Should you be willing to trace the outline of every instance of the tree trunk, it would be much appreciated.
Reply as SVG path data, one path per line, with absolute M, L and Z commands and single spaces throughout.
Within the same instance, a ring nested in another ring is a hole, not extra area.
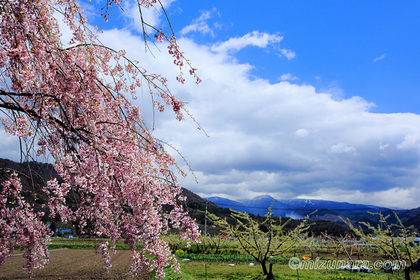
M 266 279 L 268 280 L 272 280 L 276 278 L 275 277 L 272 271 L 273 264 L 271 262 L 270 264 L 269 268 L 270 266 L 269 272 Z
M 410 280 L 410 267 L 406 267 L 404 268 L 405 276 L 405 280 Z
M 263 275 L 268 275 L 267 267 L 266 266 L 266 262 L 265 261 L 261 261 L 260 263 L 263 271 Z

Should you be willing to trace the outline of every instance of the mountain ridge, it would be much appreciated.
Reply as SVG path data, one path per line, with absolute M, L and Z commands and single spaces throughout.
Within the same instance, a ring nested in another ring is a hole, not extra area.
M 358 204 L 346 202 L 341 202 L 326 200 L 304 199 L 276 199 L 268 195 L 262 195 L 246 200 L 243 199 L 238 201 L 216 196 L 204 198 L 220 206 L 222 205 L 229 206 L 235 206 L 243 208 L 255 208 L 268 210 L 268 207 L 273 203 L 272 209 L 280 208 L 277 210 L 303 210 L 307 211 L 312 210 L 326 209 L 343 210 L 357 210 L 392 209 L 386 207 L 364 204 Z M 400 209 L 403 211 L 409 209 Z
M 333 222 L 339 224 L 344 224 L 343 219 L 349 219 L 354 225 L 361 221 L 366 221 L 373 225 L 378 224 L 378 216 L 368 213 L 368 211 L 374 213 L 381 213 L 385 216 L 390 215 L 389 222 L 393 223 L 397 222 L 394 212 L 398 215 L 402 222 L 409 226 L 413 225 L 415 229 L 420 230 L 420 208 L 406 209 L 393 209 L 385 207 L 367 204 L 358 204 L 346 202 L 341 202 L 325 200 L 299 199 L 289 199 L 279 200 L 275 199 L 269 195 L 264 195 L 245 200 L 237 201 L 216 196 L 204 198 L 210 201 L 221 207 L 228 207 L 234 210 L 244 212 L 255 215 L 263 216 L 268 213 L 268 209 L 272 204 L 272 210 L 273 216 L 286 217 L 290 217 L 296 219 L 301 219 L 306 216 L 312 214 L 310 217 L 313 220 L 324 220 Z
M 328 227 L 328 232 L 334 232 L 339 235 L 349 229 L 342 226 L 343 222 L 340 217 L 348 218 L 354 223 L 361 221 L 366 221 L 374 224 L 378 220 L 360 210 L 354 210 L 343 211 L 340 207 L 339 210 L 335 210 L 330 206 L 338 205 L 356 208 L 363 204 L 351 204 L 344 202 L 325 201 L 321 200 L 295 199 L 294 200 L 287 199 L 283 200 L 274 200 L 273 209 L 284 213 L 277 213 L 278 216 L 285 216 L 297 219 L 301 219 L 306 215 L 312 213 L 315 208 L 319 210 L 310 217 L 317 223 L 317 232 L 324 232 Z M 203 198 L 187 189 L 182 188 L 183 195 L 187 197 L 186 205 L 189 213 L 198 223 L 203 231 L 205 220 L 205 210 L 207 205 L 208 211 L 217 215 L 220 217 L 229 219 L 231 211 L 229 208 L 243 212 L 248 208 L 259 210 L 255 214 L 248 212 L 256 218 L 263 216 L 267 213 L 269 207 L 274 199 L 269 195 L 263 195 L 245 205 L 241 202 L 219 197 L 207 198 Z M 31 162 L 18 163 L 7 159 L 0 158 L 0 181 L 5 179 L 7 175 L 4 170 L 15 170 L 22 175 L 22 180 L 23 190 L 25 197 L 34 202 L 35 209 L 39 209 L 41 204 L 47 202 L 47 199 L 40 189 L 49 179 L 56 178 L 60 181 L 58 174 L 54 169 L 53 165 L 47 163 Z M 420 207 L 411 210 L 399 209 L 395 211 L 407 227 L 413 225 L 419 232 L 420 228 Z M 384 215 L 392 214 L 391 216 L 392 222 L 398 222 L 393 215 L 392 209 L 385 208 L 381 208 Z M 378 209 L 377 206 L 365 205 L 374 213 Z M 324 204 L 321 208 L 319 202 L 329 202 L 330 204 Z M 33 201 L 33 197 L 37 197 L 36 201 Z M 257 204 L 262 201 L 266 204 Z M 208 230 L 213 229 L 208 226 Z

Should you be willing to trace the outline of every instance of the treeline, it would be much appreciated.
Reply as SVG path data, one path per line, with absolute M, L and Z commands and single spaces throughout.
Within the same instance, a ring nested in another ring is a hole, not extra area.
M 34 208 L 40 210 L 42 204 L 47 203 L 47 199 L 41 190 L 48 180 L 55 178 L 60 179 L 52 164 L 36 162 L 35 161 L 19 163 L 6 159 L 0 159 L 0 181 L 4 181 L 7 178 L 10 171 L 14 171 L 19 174 L 22 182 L 25 199 L 35 206 Z M 222 208 L 211 202 L 204 199 L 187 189 L 183 188 L 183 194 L 187 197 L 186 206 L 189 212 L 190 216 L 194 218 L 200 226 L 203 233 L 206 221 L 206 217 L 205 213 L 206 207 L 208 212 L 223 218 L 227 218 L 230 223 L 236 222 L 231 217 L 231 210 L 228 208 Z M 319 235 L 326 232 L 334 236 L 343 236 L 351 233 L 351 230 L 346 226 L 329 221 L 321 220 L 312 221 L 308 230 L 311 235 Z M 220 229 L 216 227 L 209 221 L 207 221 L 207 233 L 214 235 L 220 234 Z M 78 195 L 74 192 L 69 193 L 67 201 L 76 208 Z M 46 214 L 44 218 L 46 222 L 50 222 L 54 227 L 64 227 L 57 219 L 50 219 Z M 286 225 L 285 229 L 289 230 L 295 227 L 300 222 L 296 220 L 292 220 Z M 264 217 L 257 215 L 249 215 L 257 221 L 263 221 Z M 420 222 L 420 215 L 412 217 L 412 220 L 418 218 Z M 288 218 L 282 218 L 284 223 Z M 371 225 L 376 221 L 370 220 Z M 275 217 L 273 219 L 280 219 Z

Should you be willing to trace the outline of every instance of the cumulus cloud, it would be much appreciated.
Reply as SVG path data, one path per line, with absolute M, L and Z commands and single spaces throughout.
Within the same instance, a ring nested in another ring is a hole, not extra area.
M 299 79 L 299 78 L 295 76 L 290 73 L 287 73 L 280 76 L 280 78 L 281 81 L 294 81 Z
M 302 129 L 297 129 L 295 132 L 296 137 L 300 138 L 307 137 L 309 135 L 309 131 L 306 129 L 300 128 Z
M 253 46 L 257 47 L 264 48 L 270 45 L 278 43 L 283 40 L 283 37 L 275 34 L 270 34 L 257 31 L 253 31 L 241 37 L 230 38 L 226 41 L 213 45 L 211 49 L 215 52 L 220 53 L 229 53 L 227 52 L 233 53 L 242 49 L 249 46 Z
M 412 133 L 414 134 L 409 134 L 405 136 L 403 142 L 397 145 L 398 150 L 399 149 L 410 149 L 414 148 L 416 149 L 420 149 L 420 134 L 418 133 Z
M 185 35 L 191 32 L 198 32 L 205 35 L 205 34 L 209 34 L 214 37 L 214 32 L 212 28 L 208 25 L 207 21 L 212 18 L 215 14 L 219 14 L 216 8 L 214 8 L 211 10 L 202 11 L 201 15 L 196 19 L 194 19 L 192 23 L 189 25 L 184 27 L 180 32 L 181 35 Z
M 163 17 L 162 12 L 158 3 L 155 4 L 149 8 L 142 8 L 142 14 L 140 18 L 139 12 L 139 8 L 137 2 L 138 1 L 123 1 L 121 5 L 122 5 L 124 12 L 124 17 L 120 17 L 127 22 L 129 27 L 141 33 L 143 32 L 143 28 L 141 20 L 141 17 L 143 18 L 143 21 L 153 26 L 158 27 L 161 25 Z M 165 9 L 168 9 L 169 7 L 175 0 L 164 0 L 160 1 Z M 154 32 L 150 27 L 144 26 L 146 33 Z
M 330 149 L 332 153 L 347 153 L 352 152 L 356 150 L 355 148 L 347 145 L 348 144 L 343 143 L 339 143 L 334 145 L 330 147 Z
M 128 31 L 108 30 L 101 35 L 101 40 L 115 49 L 127 49 L 127 56 L 138 59 L 152 73 L 161 73 L 168 78 L 172 93 L 188 103 L 186 108 L 206 130 L 210 138 L 197 130 L 197 126 L 190 118 L 178 123 L 170 109 L 156 116 L 154 132 L 156 136 L 174 145 L 188 161 L 195 171 L 199 184 L 195 183 L 193 175 L 181 180 L 183 186 L 203 196 L 219 195 L 233 199 L 251 198 L 256 195 L 267 193 L 277 198 L 315 198 L 399 207 L 418 207 L 420 196 L 418 192 L 420 168 L 419 148 L 420 144 L 420 116 L 416 114 L 381 114 L 369 112 L 373 104 L 360 97 L 345 97 L 344 92 L 337 85 L 323 90 L 308 84 L 299 85 L 290 83 L 294 76 L 284 76 L 284 80 L 276 83 L 250 75 L 253 65 L 238 62 L 235 58 L 236 52 L 248 46 L 265 47 L 280 43 L 284 37 L 256 31 L 211 45 L 201 45 L 189 38 L 179 38 L 179 44 L 204 81 L 197 86 L 193 79 L 188 79 L 184 85 L 175 81 L 178 70 L 167 53 L 158 51 L 152 56 L 142 52 L 142 40 Z M 146 89 L 136 100 L 146 121 L 153 123 L 151 101 Z M 177 153 L 168 148 L 179 160 L 180 165 L 186 168 Z M 157 43 L 158 49 L 166 49 L 163 45 Z M 0 135 L 4 144 L 5 135 Z
M 325 199 L 360 202 L 360 196 L 365 196 L 364 202 L 386 206 L 417 207 L 415 198 L 420 196 L 413 192 L 411 197 L 405 195 L 389 197 L 379 201 L 392 191 L 408 191 L 418 185 L 419 158 L 414 149 L 418 143 L 420 115 L 411 114 L 379 114 L 368 111 L 375 105 L 360 97 L 344 98 L 345 93 L 336 93 L 331 88 L 322 90 L 309 85 L 297 85 L 286 82 L 272 83 L 262 79 L 250 78 L 249 72 L 252 66 L 236 62 L 231 52 L 213 52 L 213 47 L 197 45 L 194 41 L 184 39 L 179 41 L 199 70 L 204 82 L 198 86 L 172 85 L 176 92 L 182 93 L 189 102 L 188 108 L 206 129 L 211 138 L 205 137 L 199 133 L 186 133 L 186 129 L 194 130 L 194 124 L 185 124 L 182 130 L 177 129 L 174 121 L 167 120 L 161 123 L 157 131 L 161 135 L 170 134 L 195 170 L 199 171 L 199 185 L 187 180 L 183 185 L 204 196 L 219 195 L 234 199 L 249 198 L 262 193 L 268 193 L 278 198 L 310 197 L 321 198 L 315 191 L 319 189 L 332 190 L 336 188 L 344 193 L 328 192 L 338 196 L 324 196 Z M 360 193 L 360 195 L 342 195 L 345 194 Z
M 289 60 L 294 59 L 296 57 L 296 53 L 293 51 L 289 49 L 281 49 L 279 50 L 281 55 L 282 56 L 283 56 L 287 58 Z
M 400 187 L 396 187 L 381 191 L 365 192 L 362 190 L 344 190 L 336 188 L 326 189 L 319 189 L 308 195 L 302 195 L 297 198 L 304 199 L 312 199 L 329 200 L 345 202 L 351 201 L 363 204 L 400 208 L 403 207 L 417 207 L 419 196 L 413 195 L 417 192 L 415 187 L 410 187 L 406 188 Z M 404 204 L 400 203 L 404 200 Z M 380 205 L 377 205 L 379 201 Z
M 0 135 L 1 145 L 0 154 L 0 158 L 5 158 L 10 159 L 16 161 L 20 161 L 20 149 L 19 138 L 15 136 L 13 136 L 5 132 L 2 126 L 0 126 Z
M 380 143 L 379 146 L 379 150 L 384 150 L 388 148 L 389 146 L 389 144 L 384 144 Z
M 340 100 L 344 98 L 345 97 L 345 93 L 344 91 L 339 84 L 339 82 L 337 81 L 332 81 L 325 87 L 323 87 L 318 90 L 320 91 L 329 94 L 333 97 L 332 98 Z M 371 107 L 375 106 L 374 104 L 370 104 Z

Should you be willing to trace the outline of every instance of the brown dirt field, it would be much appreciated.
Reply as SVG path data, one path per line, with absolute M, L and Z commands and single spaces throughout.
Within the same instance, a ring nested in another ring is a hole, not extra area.
M 50 260 L 48 265 L 43 269 L 34 270 L 33 275 L 33 279 L 59 279 L 63 280 L 70 279 L 132 279 L 127 273 L 130 266 L 131 251 L 127 250 L 117 250 L 115 255 L 111 255 L 111 262 L 112 266 L 108 275 L 103 270 L 104 263 L 101 255 L 97 255 L 94 250 L 59 249 L 50 251 Z M 26 262 L 21 253 L 15 255 L 7 259 L 4 265 L 0 267 L 0 280 L 19 279 L 28 279 L 28 274 L 21 268 Z M 149 277 L 143 277 L 140 279 L 149 279 Z

